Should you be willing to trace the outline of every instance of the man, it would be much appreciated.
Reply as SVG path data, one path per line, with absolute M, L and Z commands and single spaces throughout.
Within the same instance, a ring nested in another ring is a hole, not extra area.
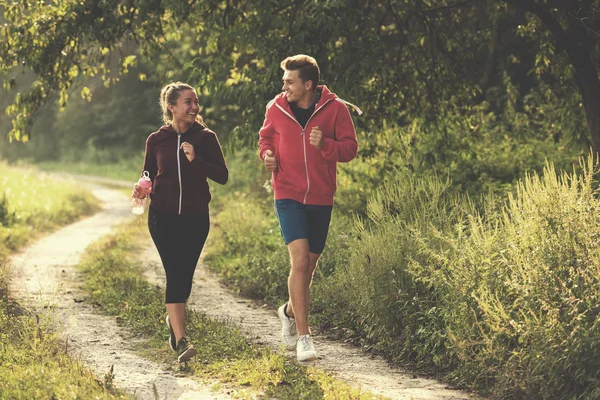
M 283 91 L 268 104 L 264 123 L 259 133 L 259 155 L 267 170 L 271 171 L 276 211 L 282 235 L 290 254 L 291 268 L 288 280 L 289 301 L 277 310 L 282 323 L 282 334 L 284 342 L 290 351 L 296 348 L 298 361 L 316 360 L 317 356 L 308 325 L 309 303 L 309 288 L 319 258 L 324 248 L 330 221 L 336 184 L 336 162 L 348 162 L 355 158 L 358 148 L 354 126 L 346 104 L 351 105 L 361 114 L 360 109 L 340 99 L 325 86 L 318 86 L 320 75 L 319 66 L 313 57 L 297 54 L 282 61 L 283 77 Z

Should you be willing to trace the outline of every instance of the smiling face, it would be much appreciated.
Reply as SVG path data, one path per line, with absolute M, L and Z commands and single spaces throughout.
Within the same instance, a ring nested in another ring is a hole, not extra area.
M 282 80 L 283 80 L 283 85 L 282 89 L 286 94 L 288 102 L 304 103 L 310 101 L 313 94 L 312 85 L 312 81 L 310 80 L 303 82 L 299 75 L 299 70 L 285 70 Z
M 190 125 L 194 123 L 199 112 L 199 100 L 194 90 L 189 89 L 181 92 L 181 93 L 175 105 L 169 104 L 169 109 L 173 116 L 173 125 Z

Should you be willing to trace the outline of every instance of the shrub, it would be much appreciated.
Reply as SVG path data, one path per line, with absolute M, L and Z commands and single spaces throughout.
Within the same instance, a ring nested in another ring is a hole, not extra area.
M 435 369 L 459 385 L 485 389 L 495 398 L 552 399 L 596 398 L 600 388 L 596 375 L 600 362 L 595 352 L 600 346 L 598 331 L 600 274 L 600 201 L 595 198 L 592 160 L 579 172 L 557 174 L 549 163 L 541 176 L 530 174 L 517 185 L 516 194 L 501 208 L 490 198 L 479 213 L 468 200 L 448 195 L 447 185 L 435 179 L 420 180 L 405 176 L 379 190 L 368 204 L 367 223 L 357 221 L 356 240 L 349 243 L 350 257 L 347 265 L 341 265 L 315 290 L 315 304 L 323 319 L 345 334 L 361 341 L 397 361 Z

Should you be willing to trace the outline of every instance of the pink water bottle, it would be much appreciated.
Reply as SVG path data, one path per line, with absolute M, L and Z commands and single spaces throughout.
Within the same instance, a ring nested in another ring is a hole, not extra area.
M 144 213 L 146 207 L 148 196 L 141 198 L 133 198 L 131 206 L 132 213 L 136 215 L 140 215 Z M 152 189 L 152 182 L 147 171 L 143 171 L 142 177 L 139 179 L 138 184 L 141 188 L 148 189 Z

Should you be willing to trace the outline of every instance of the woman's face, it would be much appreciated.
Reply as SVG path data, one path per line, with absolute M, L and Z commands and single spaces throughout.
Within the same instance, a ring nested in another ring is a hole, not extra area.
M 195 121 L 199 111 L 199 100 L 194 90 L 189 89 L 182 91 L 175 105 L 170 105 L 170 108 L 173 115 L 173 122 L 177 124 L 183 123 L 190 125 Z

